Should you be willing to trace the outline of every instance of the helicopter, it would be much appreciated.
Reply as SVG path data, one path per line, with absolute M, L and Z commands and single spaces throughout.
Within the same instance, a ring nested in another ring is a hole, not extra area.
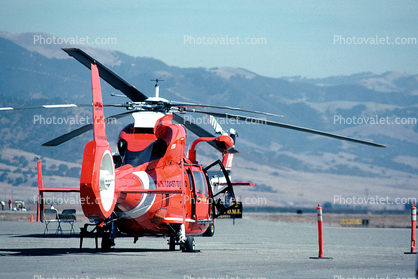
M 47 142 L 42 146 L 57 146 L 89 130 L 93 130 L 93 140 L 85 145 L 84 150 L 79 188 L 43 188 L 41 170 L 38 163 L 38 177 L 39 193 L 38 211 L 43 212 L 42 196 L 45 191 L 79 191 L 83 213 L 90 220 L 91 224 L 85 224 L 80 236 L 80 250 L 83 237 L 92 234 L 102 236 L 101 249 L 107 251 L 114 245 L 116 236 L 129 236 L 134 238 L 134 244 L 141 236 L 168 237 L 169 250 L 175 250 L 178 245 L 183 252 L 195 252 L 195 236 L 213 236 L 216 218 L 238 205 L 233 186 L 238 185 L 251 185 L 251 183 L 232 183 L 229 174 L 231 167 L 233 155 L 238 152 L 235 148 L 236 130 L 223 131 L 214 117 L 225 118 L 232 118 L 238 121 L 258 120 L 252 117 L 218 112 L 220 110 L 238 111 L 277 117 L 281 115 L 224 106 L 218 106 L 173 102 L 160 97 L 158 79 L 155 80 L 155 96 L 149 98 L 124 79 L 80 49 L 65 47 L 64 51 L 91 70 L 92 88 L 92 104 L 85 105 L 69 104 L 42 106 L 46 108 L 77 107 L 92 106 L 93 122 Z M 113 152 L 107 139 L 104 112 L 104 107 L 115 107 L 124 108 L 128 111 L 108 117 L 115 119 L 132 115 L 135 122 L 128 125 L 120 132 L 117 142 L 117 152 Z M 385 147 L 384 145 L 274 121 L 265 120 L 261 124 L 295 130 L 376 147 Z M 200 165 L 197 159 L 196 145 L 205 141 L 222 153 L 223 160 L 218 160 L 207 166 Z M 131 100 L 122 104 L 103 104 L 100 83 L 100 77 Z M 217 137 L 181 116 L 186 113 L 197 113 L 209 115 Z M 186 128 L 198 136 L 185 156 L 187 133 Z M 33 107 L 7 108 L 0 109 L 0 111 L 33 108 Z M 217 112 L 202 110 L 208 108 L 216 109 Z M 88 231 L 89 225 L 94 226 L 93 230 Z M 217 176 L 211 174 L 214 168 Z

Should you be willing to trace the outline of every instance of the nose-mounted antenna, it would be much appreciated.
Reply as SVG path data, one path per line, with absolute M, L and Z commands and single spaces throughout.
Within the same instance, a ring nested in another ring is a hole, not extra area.
M 149 81 L 153 81 L 157 82 L 155 84 L 155 98 L 159 98 L 159 87 L 158 83 L 159 81 L 163 81 L 165 80 L 154 79 L 156 80 L 151 80 Z

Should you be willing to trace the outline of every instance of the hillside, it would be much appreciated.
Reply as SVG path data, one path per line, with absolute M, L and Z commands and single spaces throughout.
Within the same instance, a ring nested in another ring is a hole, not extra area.
M 332 201 L 335 195 L 350 196 L 364 196 L 416 197 L 418 151 L 417 140 L 418 127 L 416 123 L 418 115 L 418 75 L 390 72 L 380 74 L 366 73 L 317 79 L 298 77 L 268 78 L 244 69 L 230 68 L 181 68 L 168 65 L 156 59 L 144 57 L 131 57 L 121 52 L 88 48 L 87 52 L 104 63 L 148 96 L 153 96 L 153 84 L 150 79 L 164 79 L 160 84 L 160 96 L 172 100 L 238 107 L 281 114 L 283 118 L 268 118 L 271 120 L 350 136 L 387 145 L 386 149 L 368 147 L 288 130 L 245 123 L 231 124 L 227 121 L 220 122 L 224 128 L 234 127 L 239 133 L 236 149 L 240 151 L 234 163 L 233 176 L 236 181 L 251 181 L 257 184 L 255 191 L 248 189 L 237 189 L 241 195 L 251 197 L 266 197 L 271 205 L 294 204 L 313 204 L 325 201 Z M 61 54 L 60 45 L 32 45 L 31 40 L 35 34 L 11 34 L 0 31 L 0 106 L 20 106 L 61 103 L 91 103 L 90 72 L 75 60 Z M 22 174 L 11 174 L 4 169 L 11 169 L 13 161 L 3 161 L 9 149 L 19 150 L 54 160 L 64 161 L 80 167 L 83 147 L 91 138 L 91 132 L 53 149 L 39 146 L 43 143 L 80 126 L 74 125 L 58 125 L 42 123 L 38 119 L 58 117 L 66 118 L 89 117 L 89 109 L 62 110 L 5 111 L 0 114 L 0 143 L 3 148 L 0 154 L 3 162 L 0 172 L 0 177 L 7 177 L 0 185 L 8 189 L 16 189 L 33 183 Z M 111 145 L 115 146 L 118 133 L 122 127 L 132 121 L 129 117 L 107 127 Z M 128 99 L 110 97 L 110 93 L 120 93 L 102 82 L 104 103 L 124 102 Z M 200 145 L 198 157 L 207 163 L 219 156 L 209 147 Z M 197 115 L 185 115 L 191 120 L 210 130 L 207 119 Z M 108 109 L 105 115 L 111 115 L 121 111 Z M 31 164 L 35 155 L 24 158 Z M 61 175 L 70 176 L 65 170 Z

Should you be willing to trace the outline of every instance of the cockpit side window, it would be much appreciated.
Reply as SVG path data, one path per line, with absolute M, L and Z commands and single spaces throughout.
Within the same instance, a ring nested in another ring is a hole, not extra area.
M 207 185 L 205 177 L 204 177 L 202 172 L 197 171 L 193 171 L 194 179 L 195 177 L 195 182 L 196 192 L 201 194 L 205 196 L 207 196 Z

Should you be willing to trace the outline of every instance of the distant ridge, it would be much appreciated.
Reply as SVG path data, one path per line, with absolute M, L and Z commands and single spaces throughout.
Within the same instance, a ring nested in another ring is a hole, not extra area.
M 130 82 L 148 96 L 152 96 L 154 91 L 153 84 L 150 79 L 164 79 L 160 86 L 160 96 L 172 100 L 238 107 L 284 115 L 280 122 L 337 133 L 387 145 L 387 150 L 382 150 L 286 130 L 243 123 L 222 126 L 235 128 L 239 133 L 237 148 L 241 151 L 237 157 L 237 167 L 233 172 L 237 180 L 247 179 L 276 191 L 270 195 L 276 202 L 282 197 L 315 201 L 314 193 L 304 194 L 307 188 L 327 190 L 332 189 L 329 195 L 343 192 L 364 195 L 364 185 L 370 185 L 369 193 L 378 188 L 379 194 L 398 192 L 402 195 L 409 195 L 416 187 L 418 180 L 416 163 L 418 159 L 418 127 L 413 120 L 418 118 L 418 75 L 390 72 L 375 74 L 370 72 L 316 79 L 297 77 L 272 78 L 264 77 L 245 69 L 228 67 L 216 68 L 182 68 L 168 65 L 160 60 L 147 57 L 134 57 L 113 50 L 76 46 L 83 49 Z M 11 34 L 0 30 L 0 106 L 15 106 L 63 103 L 91 103 L 91 84 L 89 71 L 75 60 L 68 57 L 60 48 L 69 45 L 34 45 L 32 40 L 35 35 L 52 36 L 44 33 Z M 79 127 L 68 125 L 34 125 L 33 114 L 45 117 L 60 117 L 87 116 L 91 113 L 89 109 L 70 110 L 63 109 L 58 111 L 0 112 L 0 143 L 3 149 L 17 149 L 57 160 L 63 158 L 72 163 L 80 163 L 84 146 L 91 138 L 91 134 L 84 135 L 57 148 L 43 148 L 40 144 Z M 128 117 L 108 127 L 112 148 L 114 148 L 119 131 L 132 120 Z M 129 100 L 109 96 L 118 91 L 102 82 L 104 103 L 122 103 Z M 206 160 L 215 159 L 218 155 L 205 146 L 198 150 Z M 373 117 L 388 119 L 390 123 L 375 125 L 366 125 L 364 120 Z M 189 114 L 193 121 L 199 121 L 208 130 L 213 128 L 198 115 Z M 110 109 L 104 111 L 109 115 L 120 112 Z M 352 123 L 354 118 L 363 120 L 361 124 Z M 397 119 L 404 121 L 400 124 L 392 123 Z M 5 172 L 0 169 L 0 177 Z M 246 163 L 239 164 L 239 159 Z

